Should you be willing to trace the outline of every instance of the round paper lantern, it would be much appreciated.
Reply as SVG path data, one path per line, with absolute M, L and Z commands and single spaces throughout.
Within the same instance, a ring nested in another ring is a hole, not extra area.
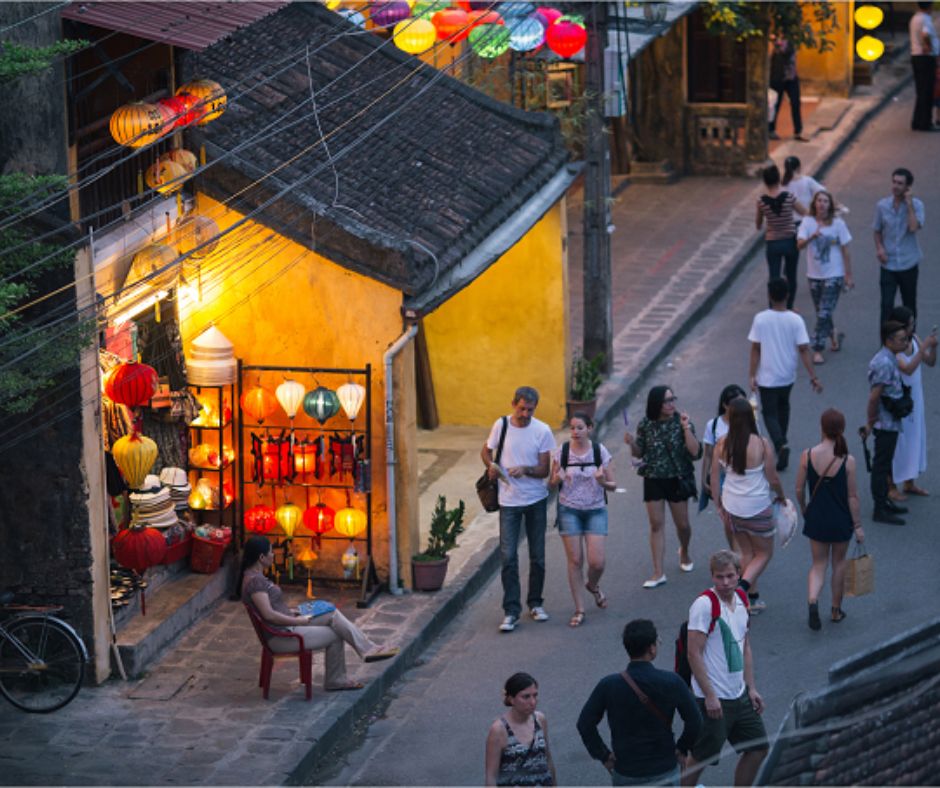
M 587 42 L 587 31 L 583 24 L 574 17 L 561 17 L 546 29 L 546 43 L 553 52 L 563 58 L 569 58 L 581 50 Z
M 135 102 L 120 107 L 112 113 L 110 120 L 110 131 L 113 138 L 118 144 L 133 148 L 142 147 L 158 139 L 164 132 L 164 118 L 156 105 L 139 102 Z
M 104 393 L 111 401 L 131 408 L 141 406 L 149 403 L 157 389 L 158 379 L 156 371 L 148 365 L 134 362 L 121 363 L 110 372 L 105 382 Z
M 199 489 L 193 487 L 188 498 L 188 505 L 190 509 L 197 510 L 203 510 L 207 508 L 208 503 Z
M 305 389 L 303 385 L 293 380 L 286 380 L 278 386 L 275 392 L 278 401 L 290 420 L 294 418 L 302 402 L 305 393 Z
M 168 122 L 166 131 L 176 128 L 182 128 L 196 121 L 203 112 L 195 108 L 198 103 L 198 99 L 190 93 L 185 92 L 161 99 L 157 102 L 157 106 L 168 110 Z
M 273 413 L 278 406 L 278 402 L 275 396 L 270 392 L 259 385 L 250 389 L 243 394 L 240 401 L 242 410 L 259 424 L 263 424 L 265 419 Z
M 473 29 L 480 25 L 487 24 L 503 24 L 502 16 L 494 11 L 472 11 L 468 13 L 467 27 L 465 27 L 453 37 L 452 42 L 457 42 L 468 38 Z
M 871 30 L 876 28 L 884 21 L 884 13 L 882 9 L 878 7 L 869 5 L 864 5 L 856 8 L 854 15 L 855 22 L 860 27 L 867 30 Z
M 880 58 L 884 54 L 885 46 L 883 42 L 877 38 L 870 36 L 865 36 L 856 41 L 856 52 L 859 58 L 866 61 L 874 61 Z
M 415 55 L 423 53 L 433 46 L 437 37 L 437 32 L 433 24 L 425 19 L 409 18 L 398 23 L 395 27 L 393 33 L 394 43 L 404 52 Z
M 205 125 L 221 116 L 225 110 L 227 101 L 227 96 L 221 85 L 214 81 L 206 79 L 200 79 L 183 84 L 176 92 L 177 96 L 184 93 L 192 95 L 197 100 L 191 109 L 200 115 L 196 123 L 200 126 Z
M 351 421 L 354 421 L 364 401 L 366 393 L 366 389 L 361 385 L 353 382 L 349 382 L 338 387 L 336 393 L 338 399 L 343 410 Z
M 448 3 L 444 0 L 419 0 L 412 5 L 412 16 L 416 18 L 431 20 L 434 14 L 447 7 Z
M 245 514 L 245 530 L 255 534 L 264 534 L 271 533 L 277 524 L 277 519 L 273 508 L 260 503 L 256 506 L 252 506 Z
M 462 9 L 468 12 L 483 10 L 494 7 L 500 3 L 490 0 L 458 0 L 457 5 Z
M 145 174 L 145 180 L 148 186 L 162 194 L 171 194 L 181 189 L 184 182 L 190 175 L 182 165 L 167 159 L 160 159 L 148 167 Z
M 562 12 L 556 8 L 546 7 L 538 7 L 535 12 L 543 21 L 546 29 L 556 21 L 562 17 Z
M 535 13 L 536 8 L 533 3 L 525 2 L 508 2 L 500 5 L 499 9 L 499 13 L 507 20 L 512 17 L 519 18 L 528 17 Z
M 493 59 L 508 51 L 510 44 L 511 31 L 502 25 L 487 24 L 474 27 L 471 31 L 469 37 L 470 44 L 474 52 L 479 56 L 486 59 Z
M 303 402 L 303 408 L 307 415 L 317 420 L 322 425 L 340 410 L 340 402 L 335 392 L 319 385 L 317 388 L 307 393 Z
M 305 528 L 315 534 L 322 534 L 328 532 L 333 528 L 336 513 L 332 508 L 321 502 L 318 503 L 306 509 L 303 514 L 303 521 Z
M 143 484 L 158 454 L 157 444 L 148 437 L 135 433 L 120 438 L 112 445 L 112 454 L 114 461 L 128 485 L 132 489 L 139 489 Z
M 377 2 L 372 5 L 370 17 L 373 24 L 379 27 L 391 27 L 410 16 L 411 8 L 409 4 L 403 0 L 389 0 L 386 2 Z
M 432 23 L 436 30 L 438 38 L 442 40 L 447 40 L 469 29 L 469 19 L 466 11 L 462 9 L 448 8 L 434 14 L 432 18 Z
M 513 51 L 524 52 L 533 51 L 543 44 L 545 39 L 545 29 L 540 20 L 534 15 L 526 17 L 516 17 L 509 20 L 508 25 L 510 32 L 509 46 Z
M 207 257 L 218 247 L 220 230 L 215 221 L 203 215 L 193 215 L 180 222 L 175 229 L 173 236 L 173 240 L 181 256 L 188 254 L 195 259 L 201 259 Z
M 348 506 L 336 513 L 334 520 L 334 527 L 336 531 L 342 535 L 350 538 L 354 538 L 363 532 L 367 526 L 367 517 L 366 513 L 359 509 Z
M 276 511 L 275 516 L 278 524 L 288 538 L 292 538 L 296 529 L 302 521 L 302 510 L 296 505 L 288 502 L 279 507 Z
M 112 553 L 115 559 L 123 566 L 141 574 L 148 568 L 162 562 L 166 554 L 167 544 L 163 534 L 155 528 L 133 526 L 117 533 L 112 541 Z
M 194 173 L 198 166 L 198 161 L 195 155 L 191 152 L 182 148 L 178 148 L 162 153 L 158 160 L 161 161 L 168 160 L 182 166 L 188 174 Z

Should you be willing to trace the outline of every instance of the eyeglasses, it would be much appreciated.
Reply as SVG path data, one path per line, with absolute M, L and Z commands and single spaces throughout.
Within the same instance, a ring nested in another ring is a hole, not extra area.
M 674 403 L 678 401 L 678 398 L 675 396 L 671 396 L 673 397 L 668 397 L 664 398 L 663 403 L 666 404 L 670 404 Z

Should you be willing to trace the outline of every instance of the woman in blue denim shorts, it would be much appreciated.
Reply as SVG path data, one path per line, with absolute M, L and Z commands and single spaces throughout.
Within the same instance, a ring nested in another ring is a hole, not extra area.
M 593 420 L 581 412 L 572 415 L 569 421 L 570 440 L 554 453 L 549 484 L 552 488 L 559 487 L 558 510 L 558 521 L 567 557 L 568 579 L 576 611 L 568 623 L 572 627 L 579 627 L 583 622 L 585 614 L 583 601 L 582 586 L 592 594 L 598 607 L 607 608 L 607 598 L 598 585 L 605 567 L 605 545 L 608 526 L 606 491 L 616 489 L 610 453 L 604 446 L 592 443 Z M 588 566 L 586 584 L 583 573 L 585 554 Z

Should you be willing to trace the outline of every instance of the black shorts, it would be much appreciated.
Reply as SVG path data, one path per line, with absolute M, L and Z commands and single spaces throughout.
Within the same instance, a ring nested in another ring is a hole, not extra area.
M 681 502 L 687 500 L 689 497 L 683 497 L 679 490 L 679 478 L 654 478 L 644 477 L 643 494 L 643 498 L 644 502 L 664 500 L 671 502 Z

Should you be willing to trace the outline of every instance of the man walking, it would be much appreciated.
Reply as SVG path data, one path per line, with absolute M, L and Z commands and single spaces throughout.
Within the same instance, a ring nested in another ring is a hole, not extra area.
M 936 130 L 932 122 L 932 107 L 934 98 L 937 58 L 940 54 L 940 41 L 930 13 L 933 2 L 917 2 L 918 10 L 912 17 L 909 24 L 911 60 L 915 86 L 915 104 L 911 125 L 913 131 L 931 131 Z
M 904 350 L 908 341 L 906 326 L 902 323 L 890 320 L 883 323 L 881 329 L 882 347 L 869 363 L 868 376 L 870 391 L 867 408 L 867 423 L 863 429 L 863 439 L 873 432 L 875 437 L 874 454 L 870 475 L 871 494 L 874 502 L 873 521 L 894 525 L 905 525 L 905 520 L 898 516 L 907 512 L 906 508 L 897 504 L 889 498 L 889 479 L 902 418 L 910 413 L 913 407 L 909 392 L 905 395 L 896 354 Z M 905 402 L 910 406 L 904 413 Z
M 810 354 L 809 339 L 803 319 L 795 313 L 787 309 L 788 285 L 784 278 L 775 278 L 768 282 L 768 294 L 771 306 L 754 317 L 748 337 L 751 344 L 749 376 L 751 391 L 759 391 L 764 422 L 777 456 L 776 470 L 783 471 L 788 466 L 789 452 L 787 439 L 790 411 L 789 396 L 796 378 L 798 360 L 802 360 L 814 391 L 821 392 L 822 387 L 815 374 Z
M 770 65 L 770 86 L 777 94 L 776 102 L 772 117 L 769 123 L 769 139 L 774 140 L 781 139 L 775 130 L 784 95 L 788 96 L 795 140 L 804 142 L 809 141 L 802 134 L 800 83 L 797 72 L 796 51 L 791 42 L 782 34 L 778 34 L 773 38 Z
M 631 660 L 625 672 L 610 674 L 599 682 L 584 705 L 577 722 L 577 728 L 590 755 L 604 765 L 610 773 L 613 785 L 679 785 L 680 770 L 684 757 L 698 737 L 702 724 L 701 714 L 686 684 L 675 672 L 656 669 L 652 664 L 657 655 L 659 640 L 653 621 L 638 619 L 626 624 L 622 636 L 623 644 Z M 611 748 L 605 745 L 598 731 L 598 725 L 606 713 L 611 735 Z M 672 720 L 676 710 L 684 721 L 683 731 L 677 744 L 672 733 Z
M 549 426 L 533 417 L 540 396 L 534 388 L 525 386 L 517 389 L 512 400 L 512 414 L 496 421 L 480 454 L 491 479 L 498 479 L 501 569 L 504 617 L 499 629 L 504 632 L 512 632 L 518 624 L 521 613 L 521 593 L 517 553 L 521 532 L 525 529 L 529 552 L 529 576 L 527 602 L 531 617 L 538 622 L 547 621 L 549 617 L 543 607 L 542 595 L 545 571 L 545 540 L 548 490 L 545 482 L 550 470 L 550 454 L 556 446 Z
M 766 731 L 761 716 L 765 705 L 756 688 L 748 628 L 749 618 L 745 596 L 738 587 L 740 568 L 738 555 L 724 549 L 711 556 L 710 563 L 713 588 L 698 597 L 690 607 L 688 625 L 688 657 L 692 674 L 692 690 L 697 699 L 704 721 L 702 732 L 693 746 L 682 780 L 682 785 L 696 785 L 706 765 L 717 763 L 724 742 L 728 741 L 740 755 L 734 777 L 734 785 L 752 785 L 768 749 Z
M 896 292 L 900 289 L 902 304 L 912 310 L 916 316 L 916 300 L 919 263 L 923 257 L 916 233 L 923 227 L 925 218 L 923 201 L 912 196 L 913 173 L 904 168 L 898 168 L 892 174 L 891 196 L 879 200 L 876 205 L 873 226 L 876 254 L 880 264 L 881 323 L 887 321 L 894 304 Z

